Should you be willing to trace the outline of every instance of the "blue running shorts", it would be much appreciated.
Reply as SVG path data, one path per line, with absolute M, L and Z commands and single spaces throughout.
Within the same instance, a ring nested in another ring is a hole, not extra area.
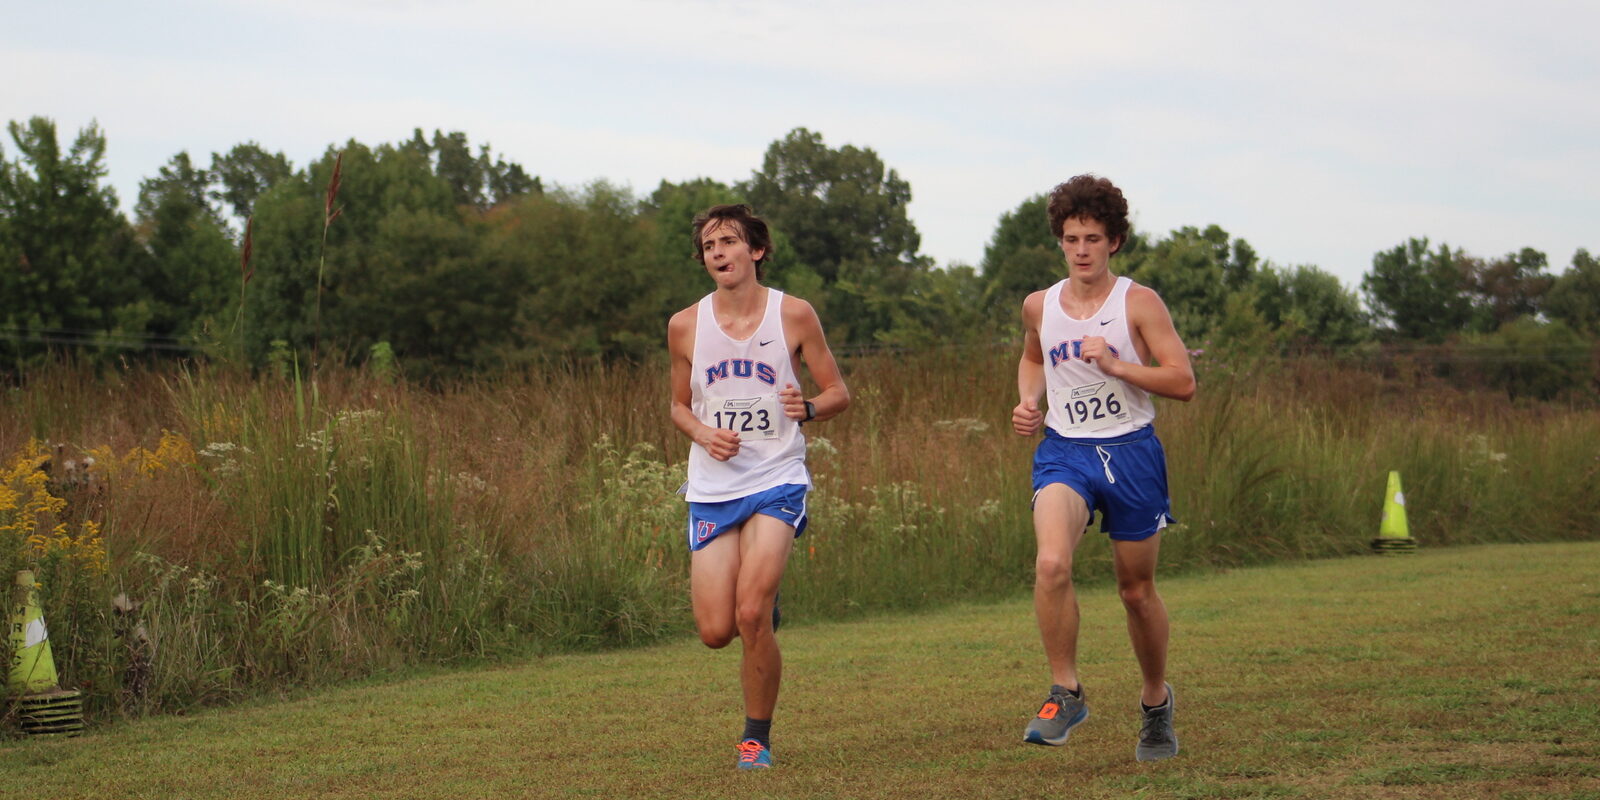
M 1087 504 L 1091 521 L 1096 511 L 1101 513 L 1101 530 L 1115 540 L 1136 541 L 1146 539 L 1177 520 L 1170 513 L 1165 454 L 1151 425 L 1125 435 L 1105 439 L 1067 438 L 1048 428 L 1035 453 L 1032 482 L 1035 501 L 1040 490 L 1053 483 L 1065 484 L 1079 494 Z
M 777 519 L 794 528 L 796 538 L 803 533 L 807 524 L 806 509 L 807 487 L 802 484 L 785 484 L 734 500 L 715 502 L 690 502 L 687 534 L 690 551 L 698 551 L 724 531 L 741 525 L 755 514 L 763 514 Z

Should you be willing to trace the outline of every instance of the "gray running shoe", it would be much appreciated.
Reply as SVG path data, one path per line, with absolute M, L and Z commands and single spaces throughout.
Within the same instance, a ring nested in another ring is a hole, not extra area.
M 1143 721 L 1136 750 L 1136 760 L 1141 761 L 1155 761 L 1172 757 L 1179 752 L 1179 746 L 1173 725 L 1175 702 L 1175 695 L 1169 682 L 1165 686 L 1167 693 L 1167 700 L 1163 705 L 1155 709 L 1143 711 Z
M 1062 692 L 1053 691 L 1042 705 L 1038 713 L 1028 724 L 1025 730 L 1024 742 L 1033 744 L 1059 746 L 1066 743 L 1072 729 L 1087 719 L 1089 712 L 1080 688 L 1078 697 Z

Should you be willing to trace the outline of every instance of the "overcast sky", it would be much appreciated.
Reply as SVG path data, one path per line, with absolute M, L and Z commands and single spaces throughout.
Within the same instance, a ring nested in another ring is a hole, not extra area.
M 1559 273 L 1577 248 L 1600 249 L 1600 2 L 1389 2 L 1184 4 L 1145 2 L 782 2 L 595 0 L 561 3 L 503 0 L 156 0 L 140 3 L 5 0 L 0 25 L 0 113 L 6 120 L 53 117 L 66 141 L 93 119 L 107 134 L 109 178 L 130 210 L 140 183 L 180 150 L 208 165 L 211 155 L 250 139 L 288 155 L 297 168 L 350 137 L 370 145 L 407 139 L 414 128 L 459 130 L 552 183 L 577 186 L 602 177 L 647 195 L 660 181 L 709 177 L 730 183 L 750 176 L 768 144 L 800 125 L 822 134 L 828 144 L 871 147 L 913 187 L 910 214 L 922 235 L 922 251 L 940 263 L 978 263 L 1000 215 L 1073 174 L 1095 171 L 1121 184 L 1146 232 L 1218 223 L 1277 265 L 1315 264 L 1355 287 L 1376 253 L 1417 235 L 1491 257 L 1529 246 L 1545 251 Z

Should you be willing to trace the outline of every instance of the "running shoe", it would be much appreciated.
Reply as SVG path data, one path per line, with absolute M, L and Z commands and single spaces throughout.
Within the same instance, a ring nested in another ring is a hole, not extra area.
M 771 750 L 759 741 L 753 738 L 744 740 L 737 745 L 738 755 L 737 767 L 742 770 L 770 768 L 772 764 Z
M 1136 750 L 1136 760 L 1141 761 L 1153 761 L 1169 758 L 1179 753 L 1179 746 L 1173 725 L 1175 695 L 1170 684 L 1165 684 L 1168 699 L 1161 706 L 1143 711 L 1143 721 Z
M 1057 746 L 1065 744 L 1072 729 L 1087 719 L 1089 713 L 1080 688 L 1079 697 L 1063 692 L 1052 692 L 1042 705 L 1038 713 L 1028 724 L 1025 730 L 1024 741 L 1033 744 Z

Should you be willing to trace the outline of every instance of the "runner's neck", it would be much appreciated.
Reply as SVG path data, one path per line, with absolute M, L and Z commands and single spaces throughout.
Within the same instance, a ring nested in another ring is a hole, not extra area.
M 769 289 L 752 281 L 737 287 L 719 288 L 713 295 L 713 311 L 718 326 L 731 337 L 742 340 L 755 332 L 765 314 Z
M 1104 304 L 1112 292 L 1118 278 L 1107 270 L 1100 278 L 1089 280 L 1077 278 L 1070 278 L 1061 294 L 1061 303 L 1063 311 L 1072 319 L 1084 319 L 1096 313 Z

